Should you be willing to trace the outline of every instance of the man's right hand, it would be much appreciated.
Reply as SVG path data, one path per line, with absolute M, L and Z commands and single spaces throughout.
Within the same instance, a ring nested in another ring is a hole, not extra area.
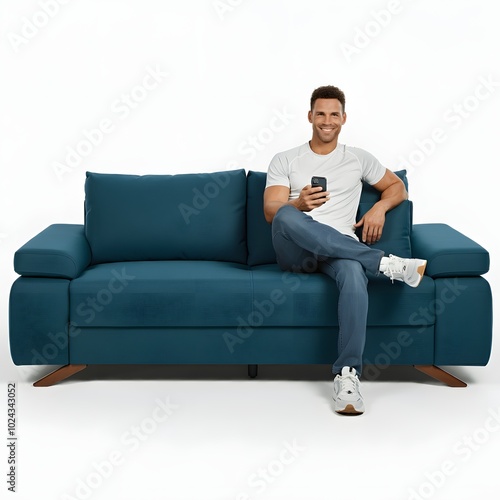
M 323 205 L 325 203 L 330 199 L 330 192 L 323 192 L 321 187 L 313 187 L 310 185 L 306 185 L 301 191 L 299 197 L 293 203 L 296 207 L 298 209 L 304 212 L 308 212 Z
M 308 212 L 322 205 L 329 200 L 329 192 L 322 192 L 320 187 L 312 188 L 310 184 L 303 188 L 298 198 L 290 201 L 288 201 L 290 190 L 288 187 L 278 185 L 266 188 L 264 192 L 264 212 L 267 223 L 271 223 L 276 213 L 282 205 L 289 204 L 302 211 Z

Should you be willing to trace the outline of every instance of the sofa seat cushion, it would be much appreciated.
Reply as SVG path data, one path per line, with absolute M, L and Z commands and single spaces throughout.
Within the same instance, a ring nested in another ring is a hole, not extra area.
M 252 267 L 254 298 L 254 311 L 259 311 L 261 315 L 253 319 L 265 326 L 286 326 L 295 327 L 338 326 L 338 290 L 334 280 L 320 273 L 312 274 L 283 273 L 277 265 L 270 264 Z M 404 329 L 410 325 L 426 326 L 435 324 L 435 285 L 432 279 L 425 275 L 418 288 L 412 288 L 399 281 L 392 282 L 388 277 L 370 275 L 368 284 L 369 300 L 368 326 L 400 326 Z
M 80 277 L 70 282 L 70 318 L 73 324 L 83 327 L 152 327 L 237 326 L 239 316 L 246 317 L 251 313 L 252 303 L 252 291 L 251 274 L 246 266 L 234 263 L 199 261 L 142 261 L 99 264 L 88 268 Z
M 260 326 L 297 327 L 338 326 L 338 290 L 333 280 L 323 274 L 306 274 L 284 273 L 274 264 L 251 267 L 233 263 L 197 261 L 144 261 L 137 262 L 109 263 L 92 266 L 70 283 L 70 318 L 74 328 L 81 327 L 239 327 L 247 333 Z M 368 326 L 423 326 L 435 324 L 434 281 L 426 276 L 417 289 L 398 282 L 391 283 L 387 277 L 371 277 L 368 286 L 370 300 Z

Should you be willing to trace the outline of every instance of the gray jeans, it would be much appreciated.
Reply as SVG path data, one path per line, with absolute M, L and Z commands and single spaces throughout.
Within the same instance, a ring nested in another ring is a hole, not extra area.
M 272 236 L 279 266 L 285 271 L 302 272 L 321 272 L 334 279 L 339 290 L 338 311 L 339 326 L 338 349 L 338 357 L 332 367 L 333 374 L 339 373 L 344 366 L 354 367 L 360 376 L 362 369 L 362 357 L 365 343 L 368 306 L 367 280 L 366 271 L 378 275 L 381 258 L 385 255 L 383 251 L 374 249 L 350 236 L 346 235 L 327 225 L 317 222 L 308 215 L 289 205 L 284 205 L 277 211 L 272 224 Z M 317 264 L 315 269 L 311 267 L 311 258 Z

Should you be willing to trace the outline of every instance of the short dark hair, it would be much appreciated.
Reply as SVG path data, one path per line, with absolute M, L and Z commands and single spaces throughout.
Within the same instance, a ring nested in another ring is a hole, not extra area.
M 316 99 L 338 99 L 342 106 L 342 112 L 345 112 L 345 96 L 342 90 L 334 86 L 323 86 L 318 88 L 314 90 L 311 96 L 310 106 L 312 112 Z

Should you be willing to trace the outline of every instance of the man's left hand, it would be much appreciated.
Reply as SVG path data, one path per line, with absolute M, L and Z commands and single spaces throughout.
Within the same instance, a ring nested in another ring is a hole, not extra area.
M 374 207 L 371 208 L 354 226 L 355 229 L 363 226 L 362 237 L 362 241 L 367 244 L 373 244 L 380 240 L 385 222 L 385 211 Z

